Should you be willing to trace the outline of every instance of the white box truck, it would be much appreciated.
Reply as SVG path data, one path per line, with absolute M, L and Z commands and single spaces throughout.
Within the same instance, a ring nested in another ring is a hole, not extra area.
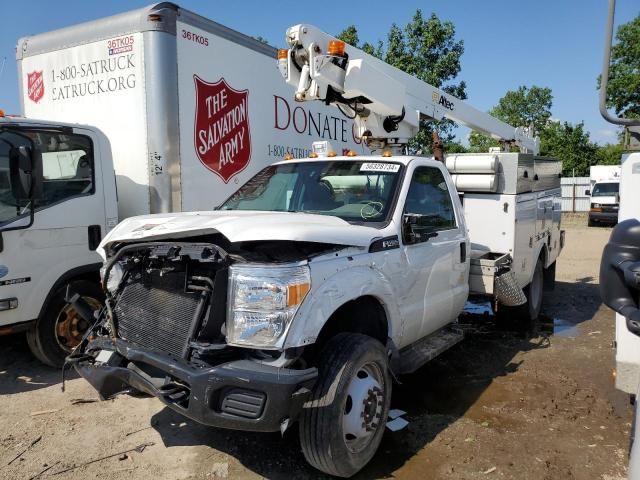
M 275 48 L 169 3 L 161 4 L 19 40 L 16 53 L 23 115 L 38 122 L 6 117 L 0 125 L 9 143 L 0 146 L 0 168 L 7 173 L 14 148 L 35 149 L 42 158 L 43 192 L 35 192 L 33 220 L 26 205 L 17 201 L 7 178 L 0 182 L 4 198 L 0 230 L 5 246 L 0 255 L 0 333 L 26 330 L 32 349 L 46 364 L 59 365 L 87 328 L 64 303 L 64 291 L 69 283 L 97 304 L 100 259 L 94 251 L 101 238 L 122 219 L 132 215 L 212 209 L 265 166 L 286 156 L 307 156 L 312 140 L 329 140 L 342 150 L 366 151 L 353 133 L 353 122 L 326 105 L 295 105 L 292 92 L 282 81 L 275 62 Z M 16 135 L 27 135 L 32 143 L 18 141 Z
M 596 165 L 590 167 L 590 189 L 584 193 L 590 196 L 590 208 L 588 218 L 588 225 L 591 226 L 604 223 L 609 224 L 615 224 L 618 220 L 620 197 L 619 193 L 621 172 L 621 165 Z

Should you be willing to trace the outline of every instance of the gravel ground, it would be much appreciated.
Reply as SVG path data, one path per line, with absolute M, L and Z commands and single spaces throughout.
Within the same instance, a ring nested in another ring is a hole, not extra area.
M 539 334 L 529 336 L 495 329 L 489 317 L 473 316 L 474 330 L 462 343 L 395 386 L 392 407 L 407 411 L 408 427 L 397 432 L 387 432 L 375 460 L 356 478 L 507 479 L 624 479 L 631 411 L 627 397 L 612 387 L 614 314 L 600 303 L 597 282 L 600 254 L 611 230 L 607 228 L 587 228 L 584 217 L 566 218 L 567 244 L 558 262 L 556 290 L 545 298 L 545 319 Z M 325 478 L 306 465 L 299 447 L 295 426 L 283 438 L 278 434 L 258 434 L 210 429 L 180 417 L 152 398 L 121 397 L 98 403 L 95 393 L 86 382 L 72 375 L 64 394 L 60 389 L 60 373 L 42 366 L 30 356 L 23 336 L 0 338 L 0 478 L 29 479 L 46 470 L 39 478 L 55 475 L 59 479 L 102 478 L 106 479 Z M 10 461 L 26 449 L 18 459 Z

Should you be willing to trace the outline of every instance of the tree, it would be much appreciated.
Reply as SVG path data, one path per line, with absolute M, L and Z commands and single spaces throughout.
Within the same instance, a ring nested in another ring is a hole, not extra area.
M 617 43 L 613 45 L 611 55 L 611 63 L 609 73 L 609 80 L 606 99 L 607 107 L 615 110 L 616 114 L 628 118 L 635 118 L 640 117 L 640 15 L 629 22 L 620 26 L 616 33 Z M 600 89 L 600 76 L 597 83 Z
M 551 121 L 541 133 L 541 154 L 547 156 L 553 157 L 562 161 L 562 172 L 564 176 L 587 176 L 589 173 L 589 167 L 597 163 L 598 159 L 598 146 L 591 141 L 589 133 L 585 131 L 583 122 L 573 125 L 567 121 L 562 123 Z
M 621 143 L 617 144 L 609 144 L 603 145 L 598 147 L 597 156 L 597 164 L 602 165 L 619 165 L 621 161 L 621 157 L 624 151 L 624 146 Z
M 465 81 L 455 81 L 461 69 L 460 61 L 464 50 L 464 41 L 455 39 L 455 28 L 452 22 L 440 20 L 434 12 L 426 20 L 419 8 L 409 23 L 403 29 L 394 23 L 389 30 L 386 43 L 378 42 L 376 46 L 368 43 L 360 44 L 357 29 L 354 25 L 349 26 L 338 35 L 340 39 L 367 52 L 408 73 L 463 100 L 467 98 Z M 450 120 L 435 122 L 421 121 L 419 133 L 411 140 L 410 149 L 431 152 L 431 133 L 435 127 L 446 146 L 454 140 L 453 124 Z
M 521 86 L 515 91 L 508 91 L 488 113 L 515 127 L 526 127 L 533 125 L 535 133 L 540 136 L 549 122 L 553 97 L 551 89 L 546 87 L 539 87 L 535 85 L 531 87 Z M 469 139 L 471 149 L 478 152 L 487 151 L 489 147 L 498 146 L 498 142 L 486 136 L 476 132 L 472 132 Z

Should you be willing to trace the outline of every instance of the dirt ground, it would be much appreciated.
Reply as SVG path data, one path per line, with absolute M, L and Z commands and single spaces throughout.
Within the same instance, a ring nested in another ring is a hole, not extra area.
M 387 431 L 377 456 L 356 478 L 505 479 L 595 479 L 610 480 L 626 478 L 626 460 L 631 411 L 627 397 L 613 388 L 612 371 L 614 364 L 614 314 L 600 303 L 597 283 L 600 253 L 611 231 L 607 228 L 587 228 L 584 217 L 566 218 L 567 243 L 558 263 L 556 290 L 545 298 L 546 332 L 532 337 L 496 329 L 489 318 L 472 317 L 477 328 L 462 343 L 395 386 L 392 408 L 405 410 L 409 426 L 397 432 Z M 23 337 L 0 337 L 0 478 L 29 479 L 46 470 L 39 478 L 53 477 L 63 479 L 99 478 L 104 479 L 325 478 L 306 464 L 299 447 L 295 427 L 285 434 L 254 434 L 205 428 L 181 417 L 151 398 L 120 397 L 106 402 L 95 402 L 96 395 L 86 382 L 72 375 L 65 393 L 60 392 L 60 373 L 42 366 L 30 356 Z M 146 444 L 142 452 L 131 450 Z M 27 448 L 19 459 L 10 461 Z

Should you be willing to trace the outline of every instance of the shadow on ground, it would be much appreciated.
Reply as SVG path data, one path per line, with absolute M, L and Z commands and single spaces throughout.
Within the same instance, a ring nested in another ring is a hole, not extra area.
M 61 382 L 61 371 L 44 365 L 31 354 L 24 334 L 14 334 L 0 337 L 0 395 L 12 394 L 31 391 Z M 76 374 L 69 372 L 67 378 L 73 378 Z

